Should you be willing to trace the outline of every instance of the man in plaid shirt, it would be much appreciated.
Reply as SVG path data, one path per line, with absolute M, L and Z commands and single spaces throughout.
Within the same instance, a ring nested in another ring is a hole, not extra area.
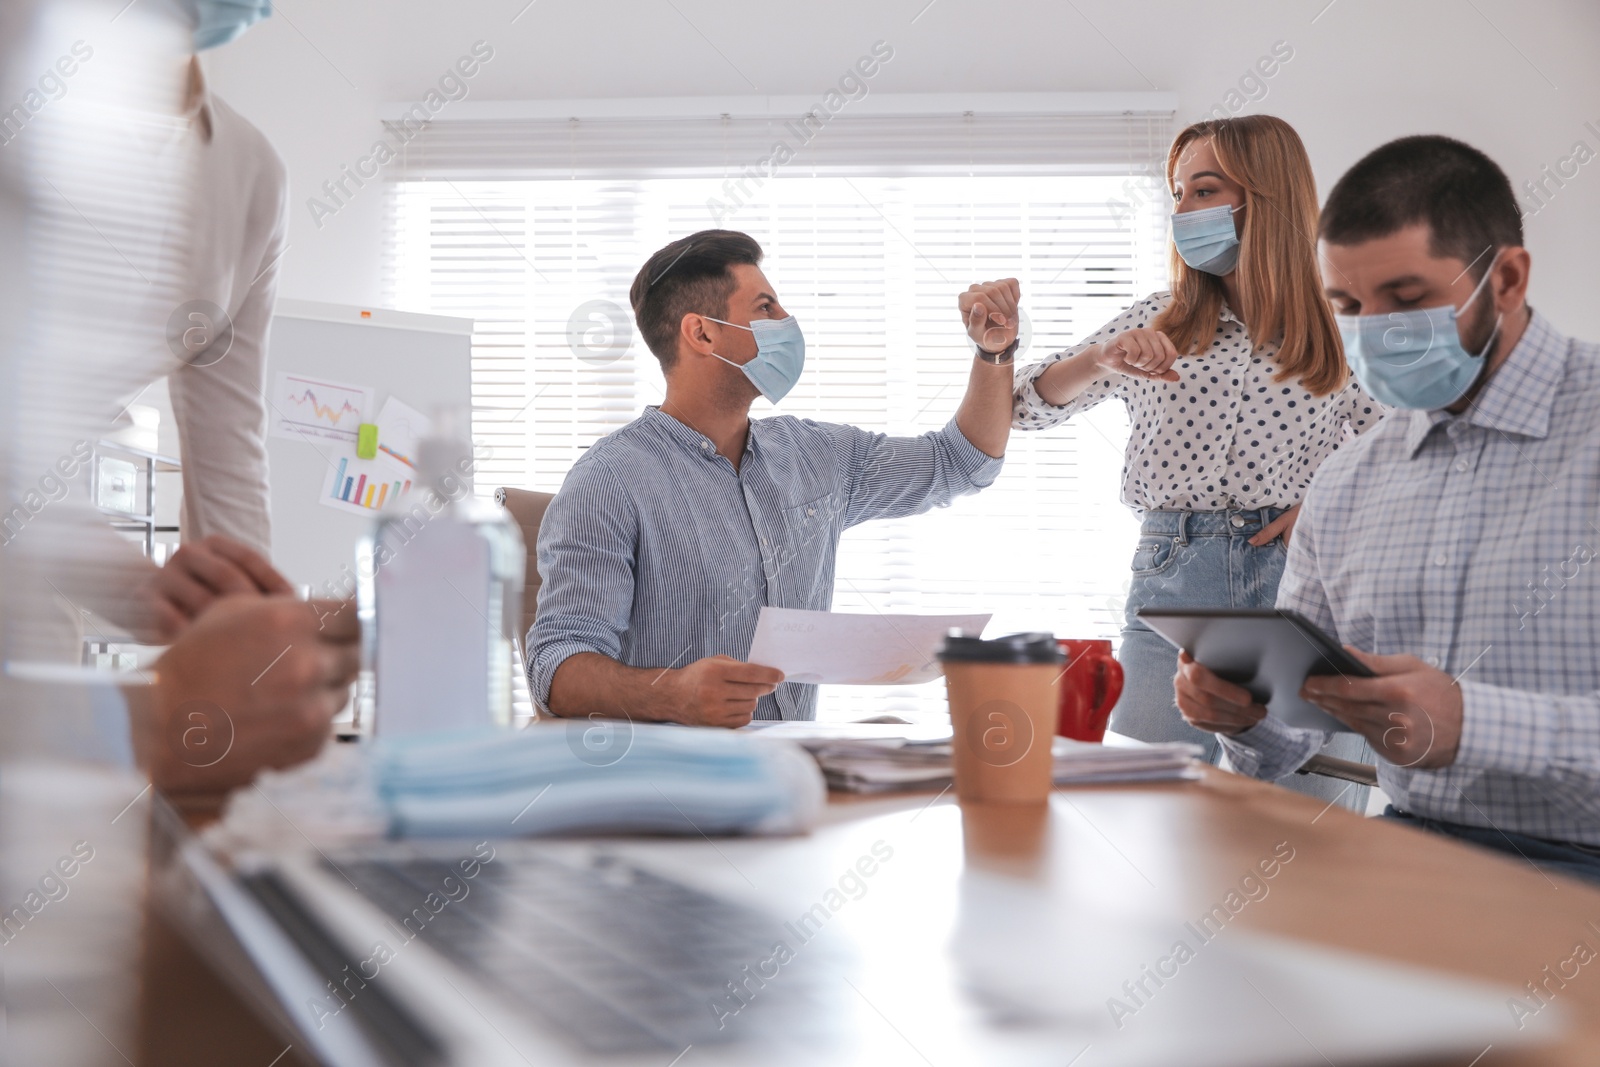
M 1318 469 L 1303 507 L 1277 601 L 1332 633 L 1378 676 L 1308 678 L 1301 694 L 1368 739 L 1379 757 L 1379 782 L 1392 803 L 1384 816 L 1521 857 L 1536 865 L 1600 882 L 1600 493 L 1600 346 L 1565 337 L 1525 302 L 1531 266 L 1511 185 L 1499 167 L 1477 150 L 1447 137 L 1407 137 L 1374 150 L 1341 179 L 1328 198 L 1318 231 L 1324 290 L 1336 308 L 1351 368 L 1371 395 L 1396 407 L 1378 426 L 1340 449 Z M 1287 776 L 1321 748 L 1328 734 L 1284 726 L 1248 695 L 1184 656 L 1175 683 L 1178 707 L 1193 725 L 1219 733 L 1236 769 L 1266 779 Z

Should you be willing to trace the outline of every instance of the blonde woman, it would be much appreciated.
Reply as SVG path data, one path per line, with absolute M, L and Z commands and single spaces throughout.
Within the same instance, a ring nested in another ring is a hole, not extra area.
M 1267 115 L 1196 122 L 1178 134 L 1168 153 L 1165 176 L 1173 199 L 1172 289 L 1141 300 L 1082 343 L 1021 371 L 1015 388 L 1014 427 L 1028 431 L 1053 427 L 1107 399 L 1119 398 L 1130 412 L 1131 434 L 1125 455 L 1122 500 L 1142 516 L 1120 653 L 1127 680 L 1111 728 L 1148 741 L 1184 740 L 1203 745 L 1214 762 L 1220 750 L 1214 736 L 1188 727 L 1174 706 L 1175 651 L 1135 617 L 1141 607 L 1272 607 L 1301 498 L 1317 466 L 1346 436 L 1372 426 L 1384 411 L 1349 376 L 1330 307 L 1322 294 L 1314 247 L 1318 207 L 1311 167 L 1300 138 L 1288 124 Z

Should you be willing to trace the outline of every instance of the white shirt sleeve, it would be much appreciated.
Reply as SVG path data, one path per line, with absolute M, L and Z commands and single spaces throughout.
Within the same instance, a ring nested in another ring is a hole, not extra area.
M 193 298 L 211 300 L 229 313 L 233 339 L 225 354 L 204 353 L 169 376 L 169 390 L 180 440 L 184 494 L 182 528 L 185 541 L 221 533 L 269 555 L 271 538 L 266 444 L 268 424 L 265 375 L 266 350 L 280 263 L 286 248 L 288 192 L 286 167 L 262 135 L 228 107 L 212 97 L 212 140 L 199 148 L 197 188 L 206 194 L 195 204 L 197 246 L 190 281 Z
M 1013 428 L 1024 430 L 1040 430 L 1058 425 L 1112 396 L 1123 396 L 1128 376 L 1108 371 L 1089 384 L 1084 391 L 1064 405 L 1054 405 L 1038 394 L 1036 382 L 1050 367 L 1063 360 L 1077 355 L 1094 345 L 1107 341 L 1124 330 L 1146 325 L 1160 312 L 1162 304 L 1156 296 L 1138 302 L 1077 345 L 1053 354 L 1019 371 L 1014 389 Z

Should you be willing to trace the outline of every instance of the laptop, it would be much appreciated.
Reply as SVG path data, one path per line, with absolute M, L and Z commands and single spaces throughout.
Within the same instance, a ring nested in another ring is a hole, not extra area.
M 1217 918 L 1130 919 L 1112 901 L 1087 913 L 1064 908 L 1048 881 L 945 856 L 960 809 L 947 805 L 839 821 L 794 840 L 586 840 L 381 842 L 220 855 L 192 836 L 178 843 L 167 878 L 185 881 L 185 912 L 209 909 L 249 969 L 276 1013 L 320 1063 L 377 1066 L 601 1064 L 619 1067 L 760 1064 L 1214 1065 L 1373 1064 L 1424 1056 L 1474 1056 L 1550 1035 L 1561 1024 L 1554 1006 L 1520 1031 L 1505 1008 L 1510 990 L 1258 933 Z

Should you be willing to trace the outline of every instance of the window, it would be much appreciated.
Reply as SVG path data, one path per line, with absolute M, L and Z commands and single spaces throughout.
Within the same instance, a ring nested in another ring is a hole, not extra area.
M 1165 286 L 1165 196 L 1138 168 L 1120 173 L 1035 175 L 777 176 L 720 223 L 755 235 L 768 253 L 763 268 L 807 333 L 808 369 L 782 411 L 904 435 L 940 427 L 953 415 L 963 392 L 971 354 L 954 302 L 971 281 L 1018 276 L 1025 305 L 1022 363 L 1084 338 L 1139 297 Z M 722 177 L 642 177 L 491 180 L 405 180 L 394 183 L 388 284 L 393 307 L 474 318 L 474 436 L 492 450 L 480 469 L 479 492 L 504 484 L 553 491 L 584 448 L 661 399 L 664 386 L 657 363 L 638 337 L 627 309 L 627 287 L 647 255 L 674 238 L 715 224 L 707 202 L 727 195 Z M 859 612 L 994 612 L 990 634 L 1035 628 L 1073 636 L 1116 636 L 1136 523 L 1118 500 L 1126 418 L 1119 404 L 1105 406 L 1052 432 L 1014 433 L 1003 475 L 991 489 L 925 516 L 857 526 L 841 544 L 834 608 Z M 824 687 L 820 715 L 833 718 L 890 712 L 916 717 L 943 712 L 941 684 L 888 691 Z M 762 399 L 754 416 L 772 411 Z

